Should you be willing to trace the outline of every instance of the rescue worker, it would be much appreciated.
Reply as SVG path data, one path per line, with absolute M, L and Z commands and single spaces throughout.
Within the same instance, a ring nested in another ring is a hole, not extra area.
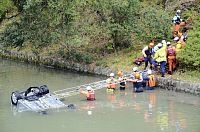
M 178 41 L 176 45 L 176 54 L 181 50 L 182 46 L 180 41 Z
M 157 70 L 157 66 L 158 64 L 156 63 L 160 63 L 161 69 L 161 73 L 163 78 L 165 74 L 165 65 L 167 60 L 166 57 L 167 56 L 166 51 L 167 46 L 165 42 L 163 40 L 163 44 L 159 43 L 158 46 L 159 48 L 155 54 L 153 60 L 154 58 L 154 65 L 156 70 Z
M 122 71 L 118 71 L 118 78 L 119 76 L 118 80 L 120 83 L 120 90 L 125 90 L 126 86 L 126 79 L 123 75 L 123 72 Z
M 153 49 L 154 55 L 156 52 L 159 48 L 159 44 L 160 46 L 159 42 L 156 46 L 155 45 Z M 166 44 L 166 40 L 162 40 L 161 42 L 162 44 Z
M 153 52 L 154 43 L 150 42 L 152 43 L 149 43 L 149 45 L 143 48 L 142 53 L 144 57 L 145 64 L 145 68 L 143 69 L 146 69 L 148 65 L 149 62 L 150 64 L 150 68 L 152 68 L 152 64 L 153 62 L 152 58 Z
M 84 97 L 85 95 L 88 101 L 92 101 L 96 100 L 95 96 L 95 92 L 94 91 L 91 87 L 92 86 L 87 86 L 86 89 L 87 91 L 82 90 L 81 88 L 80 93 L 80 94 L 84 95 Z
M 130 79 L 128 79 L 126 80 L 133 83 L 133 90 L 136 92 L 143 92 L 143 88 L 142 81 L 143 83 L 142 75 L 138 72 L 138 68 L 136 67 L 133 68 L 133 73 L 131 74 Z
M 173 70 L 176 68 L 176 50 L 174 46 L 172 46 L 170 42 L 167 42 L 167 60 L 169 67 L 168 74 L 172 75 Z
M 149 69 L 147 72 L 148 76 L 147 75 L 148 80 L 147 81 L 147 90 L 154 90 L 156 85 L 156 80 L 155 75 L 152 74 L 152 70 Z
M 113 77 L 115 76 L 114 73 L 110 73 L 109 77 L 106 81 L 107 85 L 107 92 L 114 92 L 116 89 L 116 84 L 117 80 Z
M 177 10 L 176 13 L 177 14 L 173 17 L 172 21 L 175 25 L 179 25 L 182 21 L 181 16 L 181 10 Z

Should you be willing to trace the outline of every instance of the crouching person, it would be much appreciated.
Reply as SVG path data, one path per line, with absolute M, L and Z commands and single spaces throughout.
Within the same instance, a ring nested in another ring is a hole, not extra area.
M 114 73 L 110 73 L 110 75 L 108 79 L 106 80 L 107 86 L 107 92 L 115 92 L 116 88 L 116 83 L 117 81 L 114 76 L 115 76 Z
M 142 75 L 138 72 L 136 68 L 133 68 L 133 74 L 129 77 L 131 78 L 126 80 L 133 83 L 133 90 L 138 93 L 139 92 L 143 92 L 143 85 L 142 84 L 143 80 Z
M 155 75 L 152 74 L 152 70 L 148 70 L 147 73 L 148 74 L 147 79 L 147 90 L 154 90 L 156 85 L 156 80 Z
M 92 101 L 96 100 L 95 95 L 95 91 L 90 87 L 92 86 L 87 86 L 86 89 L 86 91 L 82 90 L 81 88 L 80 93 L 80 94 L 84 95 L 84 97 L 85 95 L 88 101 Z

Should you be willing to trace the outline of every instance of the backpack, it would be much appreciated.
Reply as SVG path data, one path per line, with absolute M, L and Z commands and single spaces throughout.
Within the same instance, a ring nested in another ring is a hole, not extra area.
M 140 57 L 134 60 L 134 64 L 139 65 L 143 64 L 141 63 L 144 62 L 144 57 L 142 57 L 144 56 Z

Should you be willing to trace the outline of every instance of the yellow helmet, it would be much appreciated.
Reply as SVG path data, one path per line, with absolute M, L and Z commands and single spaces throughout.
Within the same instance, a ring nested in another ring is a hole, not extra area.
M 118 76 L 123 76 L 123 72 L 121 70 L 119 71 L 118 72 Z
M 140 73 L 136 73 L 135 76 L 136 79 L 140 79 Z

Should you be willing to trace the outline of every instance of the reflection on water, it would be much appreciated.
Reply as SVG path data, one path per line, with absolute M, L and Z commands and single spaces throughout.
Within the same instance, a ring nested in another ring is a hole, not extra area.
M 83 96 L 72 96 L 62 101 L 67 104 L 74 104 L 77 109 L 71 109 L 67 108 L 47 111 L 47 114 L 37 113 L 31 112 L 17 113 L 12 110 L 10 104 L 10 93 L 13 91 L 18 89 L 23 90 L 30 86 L 45 84 L 49 86 L 50 91 L 74 86 L 104 79 L 105 78 L 94 76 L 74 73 L 48 69 L 9 61 L 1 60 L 0 65 L 1 72 L 0 73 L 0 122 L 1 132 L 24 132 L 28 130 L 28 132 L 43 131 L 53 132 L 57 131 L 62 132 L 70 131 L 75 132 L 85 131 L 90 132 L 94 131 L 97 132 L 107 131 L 112 132 L 145 131 L 158 132 L 162 131 L 171 132 L 189 132 L 187 131 L 199 132 L 200 128 L 200 98 L 185 94 L 177 93 L 158 89 L 154 91 L 146 91 L 142 93 L 134 93 L 132 90 L 132 86 L 130 83 L 128 88 L 124 91 L 117 90 L 115 93 L 107 93 L 105 88 L 97 91 L 96 92 L 96 101 L 87 101 Z

